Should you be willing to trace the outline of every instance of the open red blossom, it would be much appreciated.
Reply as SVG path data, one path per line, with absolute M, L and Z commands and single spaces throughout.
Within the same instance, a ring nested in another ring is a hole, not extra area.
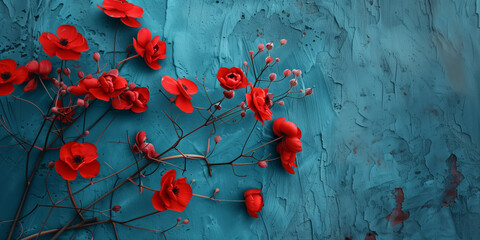
M 113 108 L 120 110 L 126 110 L 130 109 L 136 113 L 140 113 L 146 111 L 148 107 L 147 104 L 149 100 L 149 96 L 150 94 L 147 88 L 143 87 L 136 87 L 126 91 L 121 95 L 119 97 L 112 100 L 112 104 Z
M 89 49 L 87 42 L 83 35 L 77 32 L 77 30 L 74 26 L 70 25 L 61 25 L 57 30 L 57 36 L 51 33 L 43 32 L 39 38 L 39 42 L 42 44 L 44 52 L 49 56 L 56 56 L 63 60 L 77 60 L 81 57 L 81 52 L 85 51 Z
M 300 129 L 293 123 L 285 120 L 285 118 L 279 118 L 274 121 L 273 126 L 273 130 L 276 135 L 283 138 L 276 148 L 277 152 L 280 154 L 280 159 L 282 164 L 286 171 L 291 174 L 295 174 L 295 173 L 292 167 L 298 167 L 295 163 L 296 158 L 296 154 L 302 150 L 302 144 L 300 140 L 302 134 Z
M 28 62 L 26 66 L 29 72 L 28 77 L 26 80 L 27 83 L 24 88 L 24 92 L 34 91 L 37 87 L 38 80 L 43 81 L 41 80 L 45 80 L 52 79 L 48 76 L 52 69 L 52 65 L 50 61 L 45 59 L 39 62 L 35 60 Z
M 249 215 L 255 218 L 258 218 L 258 212 L 260 212 L 264 206 L 263 197 L 260 189 L 249 189 L 244 193 L 246 208 L 247 206 L 247 211 Z
M 67 89 L 69 92 L 75 95 L 87 95 L 90 100 L 92 100 L 97 99 L 88 91 L 92 88 L 96 88 L 100 86 L 98 79 L 92 77 L 92 75 L 88 75 L 83 79 L 78 82 L 78 85 L 69 86 Z
M 171 169 L 162 176 L 161 183 L 161 189 L 153 194 L 152 201 L 153 206 L 156 210 L 160 211 L 164 211 L 168 209 L 173 211 L 180 212 L 184 211 L 188 204 L 192 196 L 192 190 L 191 186 L 187 182 L 186 177 L 175 180 L 176 175 L 176 171 L 173 169 Z
M 14 60 L 10 59 L 5 59 L 0 61 L 0 96 L 7 95 L 14 91 L 14 84 L 19 84 L 23 83 L 26 79 L 28 75 L 28 69 L 24 66 L 17 68 L 17 64 Z
M 105 101 L 109 101 L 113 97 L 117 97 L 123 92 L 124 92 L 127 87 L 127 82 L 124 77 L 118 76 L 118 69 L 111 69 L 108 73 L 104 73 L 99 77 L 97 87 L 90 88 L 88 91 L 95 97 L 101 100 Z
M 148 66 L 155 70 L 161 69 L 160 65 L 158 60 L 166 58 L 166 42 L 159 40 L 159 36 L 155 36 L 152 40 L 151 38 L 151 34 L 150 30 L 146 28 L 141 28 L 137 35 L 137 39 L 133 38 L 133 44 L 137 54 L 143 57 Z
M 111 17 L 116 18 L 120 18 L 123 23 L 128 26 L 133 27 L 139 27 L 142 25 L 135 18 L 143 18 L 142 15 L 144 11 L 141 7 L 135 5 L 125 0 L 103 0 L 102 7 L 97 4 L 97 7 L 104 11 L 105 14 Z
M 184 112 L 189 113 L 193 112 L 193 107 L 191 101 L 192 99 L 191 95 L 197 94 L 198 89 L 197 85 L 193 82 L 187 79 L 181 78 L 176 80 L 169 76 L 163 76 L 161 83 L 164 89 L 171 94 L 177 95 L 175 103 L 178 108 Z
M 137 153 L 144 152 L 144 155 L 145 153 L 147 159 L 152 158 L 159 156 L 159 155 L 155 150 L 154 146 L 150 143 L 147 143 L 146 140 L 147 139 L 145 131 L 139 131 L 136 136 L 136 142 L 132 149 L 134 151 L 133 152 Z
M 56 106 L 58 110 L 58 112 L 56 118 L 58 120 L 64 123 L 68 123 L 72 122 L 72 117 L 75 113 L 75 110 L 71 107 L 63 107 L 62 101 L 61 101 L 59 97 L 56 102 Z
M 100 168 L 100 163 L 95 159 L 98 157 L 96 145 L 89 143 L 68 142 L 60 148 L 60 159 L 55 162 L 55 168 L 58 174 L 62 176 L 65 180 L 74 181 L 77 175 L 77 171 L 79 171 L 81 176 L 85 178 L 92 178 L 98 175 Z
M 242 88 L 247 87 L 249 83 L 248 82 L 243 72 L 240 68 L 236 67 L 228 68 L 224 67 L 220 68 L 217 74 L 217 78 L 220 83 L 221 87 L 227 90 L 234 90 Z
M 247 104 L 250 110 L 254 111 L 254 117 L 264 125 L 264 121 L 267 120 L 271 120 L 272 118 L 272 111 L 270 110 L 271 102 L 267 95 L 269 89 L 254 88 L 250 82 L 251 89 L 252 87 L 251 92 L 246 94 L 246 98 Z

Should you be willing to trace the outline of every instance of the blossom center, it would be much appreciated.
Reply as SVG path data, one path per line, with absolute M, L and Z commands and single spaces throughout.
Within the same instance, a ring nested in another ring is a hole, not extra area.
M 78 164 L 82 163 L 84 159 L 83 158 L 82 156 L 76 155 L 75 157 L 74 155 L 73 161 Z
M 63 46 L 67 46 L 68 44 L 68 40 L 66 39 L 60 39 L 59 43 Z
M 11 77 L 11 74 L 9 72 L 5 72 L 1 74 L 2 79 L 7 80 Z
M 172 190 L 172 191 L 176 196 L 178 194 L 179 190 L 177 187 L 174 187 Z
M 155 45 L 153 48 L 155 54 L 157 52 L 159 48 L 158 45 Z
M 235 75 L 234 74 L 230 74 L 229 76 L 228 74 L 228 78 L 235 78 Z

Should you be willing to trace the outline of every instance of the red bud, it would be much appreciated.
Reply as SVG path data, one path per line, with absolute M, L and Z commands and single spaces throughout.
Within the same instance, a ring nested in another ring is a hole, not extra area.
M 287 42 L 287 40 L 285 39 L 281 39 L 280 42 L 281 45 L 285 45 Z
M 232 99 L 234 96 L 235 92 L 232 90 L 228 90 L 230 91 L 223 91 L 223 95 L 224 93 L 225 98 L 230 99 Z
M 272 61 L 273 63 L 273 58 L 270 56 L 268 56 L 265 60 L 267 64 L 267 65 L 271 63 Z
M 295 87 L 297 84 L 297 83 L 296 79 L 291 79 L 290 81 L 290 85 L 291 87 Z
M 284 76 L 286 77 L 290 76 L 292 72 L 291 71 L 290 69 L 285 69 L 283 72 Z
M 214 139 L 215 143 L 217 143 L 221 141 L 221 136 L 216 136 Z
M 93 59 L 97 62 L 98 62 L 100 58 L 100 54 L 97 52 L 96 51 L 93 55 Z
M 54 161 L 50 161 L 48 165 L 48 168 L 51 169 L 55 167 L 55 162 Z
M 68 67 L 67 67 L 63 69 L 63 74 L 67 75 L 66 76 L 70 77 L 71 71 Z
M 181 223 L 185 224 L 189 224 L 189 220 L 187 219 L 186 219 Z
M 269 42 L 271 43 L 267 43 L 266 47 L 268 51 L 272 50 L 273 48 L 273 42 Z
M 270 81 L 272 81 L 273 82 L 276 78 L 276 74 L 275 73 L 271 73 L 269 76 Z
M 276 103 L 279 105 L 282 106 L 284 105 L 284 101 L 283 100 Z
M 258 161 L 257 163 L 260 168 L 266 168 L 267 166 L 267 162 L 265 161 Z
M 78 71 L 77 74 L 77 75 L 79 78 L 83 78 L 84 77 L 84 73 L 82 71 Z
M 115 212 L 119 212 L 121 208 L 122 207 L 118 205 L 114 205 L 116 206 L 113 206 L 112 210 Z
M 80 107 L 85 105 L 85 101 L 84 100 L 79 98 L 78 100 L 77 98 L 77 106 L 79 106 Z
M 263 52 L 264 48 L 265 48 L 264 44 L 260 44 L 259 43 L 258 48 L 259 51 L 257 52 Z
M 240 114 L 242 118 L 246 116 L 246 112 L 244 111 L 243 110 Z
M 310 88 L 307 88 L 305 91 L 305 96 L 311 95 L 313 92 L 314 91 Z

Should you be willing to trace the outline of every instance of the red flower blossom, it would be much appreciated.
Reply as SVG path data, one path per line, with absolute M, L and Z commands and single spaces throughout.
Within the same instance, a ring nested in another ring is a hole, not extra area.
M 159 155 L 155 150 L 154 146 L 150 143 L 147 143 L 146 140 L 147 139 L 145 131 L 139 131 L 136 136 L 136 144 L 132 147 L 133 152 L 137 153 L 144 152 L 145 156 L 146 154 L 147 159 L 152 158 L 159 156 Z
M 279 118 L 274 121 L 273 126 L 273 130 L 276 135 L 283 138 L 276 148 L 277 151 L 280 155 L 281 162 L 286 171 L 291 174 L 295 174 L 295 173 L 292 167 L 298 167 L 295 163 L 296 157 L 296 153 L 302 151 L 302 144 L 300 140 L 302 134 L 300 129 L 293 123 L 285 120 L 285 118 Z
M 126 110 L 130 109 L 136 113 L 140 113 L 146 111 L 148 107 L 147 104 L 149 100 L 149 96 L 150 94 L 147 88 L 143 87 L 136 87 L 125 91 L 120 97 L 112 99 L 112 104 L 113 108 L 120 110 Z
M 42 44 L 44 52 L 49 56 L 56 56 L 63 60 L 77 60 L 81 57 L 81 52 L 85 51 L 89 49 L 86 39 L 84 38 L 82 34 L 78 33 L 75 27 L 71 25 L 61 25 L 57 30 L 58 37 L 51 33 L 43 32 L 39 38 L 39 42 Z
M 162 79 L 161 83 L 164 89 L 171 94 L 177 95 L 175 103 L 178 108 L 184 112 L 189 113 L 193 112 L 193 107 L 190 100 L 193 98 L 189 95 L 193 95 L 198 92 L 198 88 L 195 83 L 187 79 L 181 78 L 176 80 L 173 78 L 165 75 Z
M 120 18 L 123 23 L 128 26 L 133 27 L 139 27 L 142 25 L 134 18 L 143 18 L 142 15 L 144 11 L 141 7 L 135 5 L 125 0 L 103 0 L 102 7 L 97 4 L 97 7 L 104 11 L 105 14 L 111 17 L 116 18 Z
M 29 62 L 26 66 L 29 72 L 28 77 L 26 81 L 27 83 L 24 88 L 24 92 L 27 92 L 35 90 L 37 88 L 37 84 L 38 80 L 43 80 L 52 79 L 48 76 L 52 69 L 52 65 L 50 61 L 45 59 L 39 63 L 35 60 Z
M 262 209 L 264 205 L 263 201 L 263 197 L 260 189 L 249 189 L 244 193 L 246 208 L 247 206 L 247 211 L 249 215 L 255 218 L 258 218 L 258 214 Z
M 217 78 L 220 83 L 221 87 L 227 90 L 234 90 L 246 87 L 249 84 L 246 77 L 241 69 L 237 67 L 233 67 L 229 69 L 227 68 L 221 67 L 223 68 L 220 68 L 217 74 Z
M 264 125 L 264 121 L 267 120 L 271 120 L 272 118 L 272 113 L 270 109 L 271 103 L 271 101 L 267 95 L 268 91 L 268 89 L 254 88 L 250 82 L 251 89 L 252 87 L 251 92 L 246 94 L 246 98 L 247 104 L 250 110 L 254 111 L 254 117 Z
M 0 96 L 7 95 L 14 91 L 14 84 L 20 84 L 24 82 L 28 75 L 28 71 L 26 67 L 22 66 L 18 68 L 16 62 L 11 59 L 6 59 L 4 60 L 0 60 Z
M 90 100 L 92 100 L 96 99 L 93 95 L 89 93 L 89 89 L 99 87 L 99 84 L 98 79 L 92 77 L 92 75 L 88 75 L 83 79 L 79 81 L 78 85 L 70 86 L 67 89 L 69 92 L 75 95 L 87 95 Z
M 171 169 L 162 176 L 161 183 L 161 189 L 153 194 L 152 201 L 153 206 L 156 210 L 160 211 L 164 211 L 168 209 L 174 211 L 180 212 L 184 211 L 190 200 L 192 196 L 192 188 L 187 182 L 186 177 L 175 180 L 176 175 L 176 171 L 173 169 Z
M 57 114 L 56 119 L 64 123 L 68 123 L 72 122 L 72 117 L 75 113 L 75 110 L 71 107 L 63 107 L 62 101 L 59 99 L 58 98 L 56 102 L 57 112 L 58 110 Z
M 113 69 L 106 73 L 104 72 L 99 79 L 92 78 L 91 76 L 87 76 L 86 78 L 81 80 L 77 86 L 71 86 L 67 89 L 73 94 L 78 95 L 84 95 L 90 93 L 89 95 L 92 100 L 96 98 L 105 101 L 109 101 L 110 98 L 117 97 L 127 88 L 127 81 L 122 77 L 118 75 L 118 69 Z
M 100 163 L 95 159 L 98 157 L 96 145 L 89 143 L 68 142 L 60 148 L 60 159 L 55 162 L 55 168 L 58 174 L 62 176 L 66 180 L 71 181 L 75 179 L 77 175 L 77 171 L 79 171 L 81 176 L 85 178 L 92 178 L 98 175 L 100 168 Z
M 152 40 L 151 38 L 151 34 L 150 30 L 146 28 L 142 28 L 137 35 L 137 39 L 133 38 L 133 44 L 137 54 L 143 57 L 148 66 L 155 70 L 162 68 L 159 64 L 158 60 L 166 58 L 166 42 L 159 40 L 159 36 L 155 36 Z

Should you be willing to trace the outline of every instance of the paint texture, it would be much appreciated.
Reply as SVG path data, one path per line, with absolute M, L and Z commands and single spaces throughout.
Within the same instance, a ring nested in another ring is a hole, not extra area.
M 314 94 L 302 100 L 288 99 L 283 107 L 274 106 L 274 118 L 283 117 L 297 124 L 302 131 L 303 152 L 299 153 L 297 175 L 287 174 L 279 163 L 269 163 L 268 168 L 238 167 L 236 173 L 248 177 L 236 177 L 229 166 L 214 167 L 212 178 L 200 161 L 189 161 L 184 176 L 197 181 L 192 185 L 194 193 L 209 195 L 219 187 L 218 199 L 242 199 L 245 189 L 262 188 L 265 204 L 259 219 L 251 219 L 242 203 L 220 203 L 194 197 L 183 214 L 169 211 L 139 221 L 136 225 L 164 229 L 172 225 L 177 217 L 190 218 L 190 224 L 174 229 L 166 234 L 172 239 L 344 239 L 472 239 L 480 235 L 480 156 L 479 68 L 480 54 L 479 1 L 470 0 L 340 1 L 266 0 L 256 1 L 139 0 L 134 2 L 145 10 L 141 23 L 167 43 L 167 58 L 161 61 L 160 71 L 153 71 L 138 58 L 129 62 L 120 70 L 123 77 L 151 90 L 149 109 L 143 114 L 121 113 L 98 143 L 102 177 L 110 174 L 133 161 L 127 146 L 114 142 L 126 142 L 126 132 L 132 137 L 138 130 L 146 130 L 152 143 L 159 149 L 174 142 L 171 124 L 161 111 L 170 107 L 158 90 L 163 75 L 191 78 L 206 76 L 209 95 L 220 97 L 222 90 L 214 77 L 219 67 L 240 66 L 257 44 L 287 39 L 289 44 L 274 52 L 283 60 L 274 69 L 279 76 L 285 68 L 301 69 L 303 73 L 299 86 L 313 88 Z M 76 62 L 68 63 L 75 74 L 81 64 L 83 72 L 93 72 L 97 69 L 91 56 L 96 50 L 102 54 L 101 62 L 111 64 L 116 19 L 109 19 L 96 5 L 102 1 L 75 1 L 43 0 L 25 1 L 3 0 L 0 4 L 0 53 L 1 59 L 12 58 L 23 64 L 34 59 L 50 59 L 56 68 L 60 61 L 46 56 L 37 40 L 41 32 L 54 32 L 60 24 L 73 24 L 86 38 L 91 48 Z M 0 220 L 12 219 L 25 184 L 24 151 L 19 147 L 1 148 L 0 176 Z M 33 107 L 7 96 L 0 98 L 2 114 L 15 134 L 32 139 L 42 120 Z M 121 220 L 152 212 L 150 191 L 140 194 L 135 185 L 126 185 L 114 194 L 112 202 L 123 207 L 114 217 Z M 255 121 L 250 111 L 245 121 L 233 128 L 221 128 L 216 133 L 223 137 L 211 162 L 220 162 L 238 155 L 246 134 Z M 48 204 L 43 181 L 49 161 L 56 161 L 59 153 L 51 153 L 45 158 L 31 190 L 22 216 L 39 203 Z M 125 46 L 131 43 L 138 30 L 120 24 L 117 39 L 117 62 L 125 57 Z M 179 145 L 183 152 L 196 154 L 205 152 L 207 131 L 202 131 Z M 39 230 L 49 209 L 43 208 L 21 221 L 25 235 Z M 49 187 L 55 200 L 66 196 L 66 183 L 55 173 L 49 173 Z M 248 146 L 253 147 L 273 137 L 270 120 L 263 128 L 259 124 Z M 120 227 L 121 239 L 162 239 L 158 234 Z M 74 212 L 55 211 L 44 229 L 57 228 L 74 216 Z M 107 191 L 105 185 L 99 184 L 78 195 L 86 205 Z M 177 111 L 179 125 L 192 130 L 202 119 Z M 114 238 L 111 224 L 91 228 L 98 240 Z M 159 186 L 161 177 L 170 167 L 161 165 L 160 170 L 143 182 L 149 186 Z M 18 88 L 14 93 L 21 97 L 46 102 L 48 97 L 38 90 L 33 93 L 24 93 Z M 103 128 L 114 115 L 112 114 L 90 133 L 86 141 L 96 141 Z M 14 140 L 2 128 L 0 135 L 0 145 L 15 144 Z M 76 231 L 76 239 L 90 239 L 89 231 Z M 100 115 L 108 104 L 93 106 L 92 114 Z M 110 204 L 107 199 L 96 206 L 95 210 L 106 210 Z M 0 227 L 0 236 L 7 235 L 10 225 L 3 223 Z M 84 187 L 84 180 L 72 183 L 73 190 Z M 193 98 L 194 105 L 202 105 L 200 94 Z M 273 147 L 262 150 L 265 155 L 276 152 Z M 115 179 L 107 182 L 108 188 L 114 187 Z

